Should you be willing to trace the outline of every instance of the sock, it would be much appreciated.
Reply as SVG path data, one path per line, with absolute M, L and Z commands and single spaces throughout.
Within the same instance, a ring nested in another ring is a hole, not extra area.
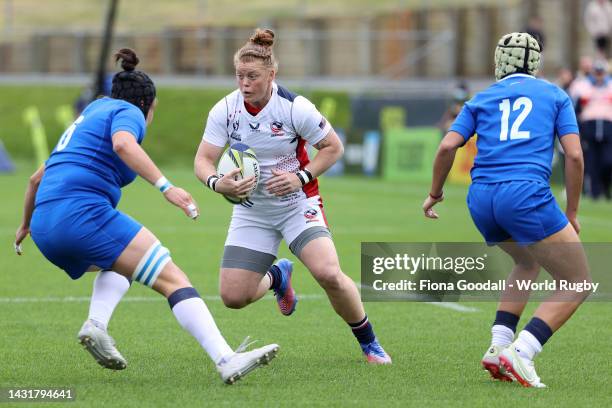
M 514 331 L 503 325 L 493 325 L 491 329 L 492 338 L 491 345 L 494 346 L 506 347 L 512 343 L 514 339 Z
M 515 350 L 520 356 L 532 360 L 541 352 L 543 346 L 553 334 L 552 330 L 548 324 L 542 320 L 534 316 L 520 333 L 517 340 L 514 344 Z
M 532 334 L 538 341 L 541 346 L 543 346 L 553 334 L 552 330 L 548 324 L 541 319 L 534 316 L 525 327 L 523 330 L 528 332 Z
M 186 287 L 177 290 L 168 297 L 168 302 L 179 324 L 194 337 L 211 358 L 215 364 L 218 364 L 223 358 L 233 354 L 233 350 L 229 346 L 219 331 L 213 318 L 204 302 L 200 297 L 197 291 L 192 287 Z
M 514 349 L 521 357 L 533 360 L 538 353 L 542 351 L 542 346 L 540 342 L 529 332 L 523 329 L 519 334 L 518 338 L 513 344 Z
M 94 281 L 92 295 L 90 305 L 88 318 L 96 323 L 96 326 L 106 330 L 113 312 L 121 299 L 129 289 L 131 282 L 125 277 L 113 271 L 100 271 L 97 275 Z
M 369 321 L 367 315 L 360 322 L 354 323 L 348 323 L 354 335 L 357 339 L 360 344 L 369 344 L 375 340 L 375 335 L 372 326 Z
M 509 312 L 498 310 L 496 313 L 496 317 L 491 330 L 492 336 L 491 345 L 505 347 L 513 342 L 516 329 L 520 316 L 518 316 Z
M 269 269 L 267 273 L 268 277 L 269 275 L 271 282 L 270 290 L 278 290 L 280 285 L 282 281 L 282 273 L 280 269 L 277 265 L 272 265 Z

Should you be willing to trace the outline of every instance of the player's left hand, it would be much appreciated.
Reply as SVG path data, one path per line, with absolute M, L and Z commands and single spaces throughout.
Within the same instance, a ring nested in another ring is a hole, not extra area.
M 276 169 L 273 169 L 272 172 L 274 176 L 267 182 L 266 187 L 268 192 L 277 196 L 282 196 L 299 190 L 302 188 L 302 184 L 298 176 L 294 173 L 280 171 Z
M 16 236 L 14 244 L 14 249 L 17 255 L 22 255 L 23 252 L 21 246 L 22 241 L 26 238 L 30 231 L 29 227 L 25 227 L 23 224 L 17 229 L 16 234 Z
M 195 220 L 199 215 L 199 210 L 196 202 L 193 198 L 190 193 L 179 187 L 173 186 L 167 190 L 163 193 L 165 198 L 171 203 L 183 210 L 184 213 L 190 218 Z
M 429 193 L 422 206 L 422 207 L 425 217 L 433 219 L 438 219 L 439 215 L 433 210 L 433 206 L 438 203 L 444 200 L 444 196 L 443 195 L 438 198 L 433 198 Z

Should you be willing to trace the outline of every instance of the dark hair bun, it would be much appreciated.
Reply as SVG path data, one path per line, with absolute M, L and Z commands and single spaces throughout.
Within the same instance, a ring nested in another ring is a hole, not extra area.
M 135 55 L 137 54 L 131 49 L 127 48 L 123 48 L 115 53 L 115 62 L 121 60 L 121 67 L 126 71 L 133 71 L 139 62 L 139 58 Z
M 263 30 L 258 28 L 255 33 L 250 39 L 251 42 L 257 45 L 266 47 L 270 47 L 273 45 L 275 36 L 273 31 L 266 29 Z

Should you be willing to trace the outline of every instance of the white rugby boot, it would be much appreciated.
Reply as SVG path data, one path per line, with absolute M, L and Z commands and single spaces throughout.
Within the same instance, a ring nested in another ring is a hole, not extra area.
M 216 366 L 218 372 L 225 383 L 231 385 L 255 369 L 263 365 L 267 365 L 277 354 L 280 347 L 276 344 L 271 344 L 249 351 L 244 351 L 248 346 L 254 342 L 248 343 L 249 337 L 247 337 L 231 356 L 223 358 Z
M 513 378 L 506 372 L 505 368 L 501 365 L 499 357 L 501 353 L 504 349 L 504 347 L 495 345 L 491 345 L 487 350 L 482 359 L 481 362 L 482 367 L 489 372 L 492 378 L 497 379 L 501 381 L 512 382 Z
M 121 370 L 127 368 L 127 361 L 116 348 L 114 339 L 103 329 L 95 325 L 95 323 L 88 319 L 84 323 L 78 334 L 79 341 L 83 346 L 94 358 L 102 367 L 115 370 Z
M 533 360 L 521 357 L 515 349 L 514 343 L 501 352 L 499 359 L 500 359 L 500 363 L 508 373 L 512 374 L 515 379 L 521 383 L 525 387 L 544 388 L 547 386 L 541 382 L 539 377 L 536 373 Z

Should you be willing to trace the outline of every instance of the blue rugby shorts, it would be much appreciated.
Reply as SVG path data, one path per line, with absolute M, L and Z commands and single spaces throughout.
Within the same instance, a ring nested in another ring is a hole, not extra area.
M 568 223 L 568 219 L 559 207 L 552 193 L 548 184 L 535 181 L 511 181 L 496 183 L 474 183 L 470 186 L 467 198 L 467 204 L 472 218 L 476 226 L 486 241 L 490 245 L 505 241 L 511 238 L 520 244 L 527 245 L 540 241 L 564 228 Z
M 81 200 L 65 199 L 46 203 L 36 207 L 33 214 L 30 228 L 32 239 L 46 258 L 51 262 L 65 271 L 73 279 L 79 279 L 92 265 L 105 269 L 110 269 L 120 255 L 143 226 L 127 215 L 113 208 L 110 203 L 85 199 Z

